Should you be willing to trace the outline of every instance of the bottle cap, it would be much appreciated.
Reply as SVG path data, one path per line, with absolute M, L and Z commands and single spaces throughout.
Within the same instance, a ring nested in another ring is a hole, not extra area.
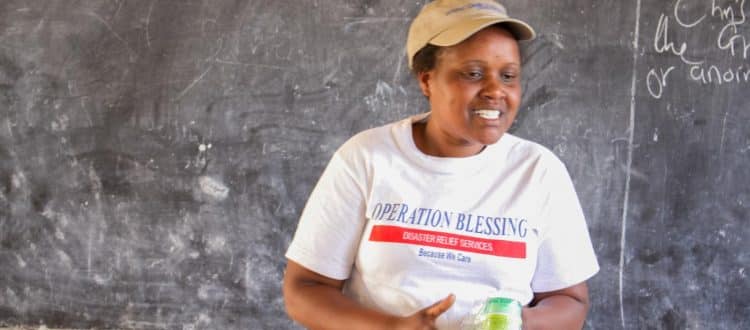
M 509 298 L 499 297 L 490 297 L 485 305 L 484 312 L 486 314 L 496 314 L 498 313 L 514 315 L 520 315 L 522 306 L 518 301 Z

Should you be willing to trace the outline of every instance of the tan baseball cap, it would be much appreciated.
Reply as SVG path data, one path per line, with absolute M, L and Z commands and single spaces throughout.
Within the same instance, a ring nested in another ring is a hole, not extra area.
M 535 38 L 535 32 L 530 25 L 520 20 L 509 17 L 504 6 L 492 0 L 435 0 L 425 5 L 412 22 L 407 39 L 407 52 L 409 65 L 411 69 L 414 55 L 421 49 L 428 44 L 439 46 L 451 46 L 459 43 L 485 27 L 502 22 L 513 33 L 517 40 L 530 40 Z

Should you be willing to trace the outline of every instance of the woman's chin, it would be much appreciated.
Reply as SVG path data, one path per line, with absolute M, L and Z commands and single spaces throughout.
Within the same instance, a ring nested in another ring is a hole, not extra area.
M 487 134 L 483 134 L 477 138 L 477 142 L 483 145 L 490 145 L 495 143 L 499 141 L 502 136 L 503 136 L 504 132 L 493 132 L 495 133 Z

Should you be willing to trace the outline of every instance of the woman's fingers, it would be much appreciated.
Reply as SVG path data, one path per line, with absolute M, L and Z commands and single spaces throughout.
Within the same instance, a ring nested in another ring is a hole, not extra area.
M 455 301 L 455 294 L 450 294 L 445 298 L 428 307 L 424 311 L 425 315 L 433 319 L 437 319 L 440 315 L 446 311 L 452 306 Z

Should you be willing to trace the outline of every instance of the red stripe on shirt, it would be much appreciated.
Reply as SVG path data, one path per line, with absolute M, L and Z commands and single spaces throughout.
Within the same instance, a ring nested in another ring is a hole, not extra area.
M 397 226 L 377 225 L 372 228 L 369 240 L 376 242 L 382 242 L 401 243 L 450 249 L 496 256 L 525 259 L 526 257 L 526 243 L 504 240 L 479 238 L 470 236 L 440 232 L 407 228 Z

